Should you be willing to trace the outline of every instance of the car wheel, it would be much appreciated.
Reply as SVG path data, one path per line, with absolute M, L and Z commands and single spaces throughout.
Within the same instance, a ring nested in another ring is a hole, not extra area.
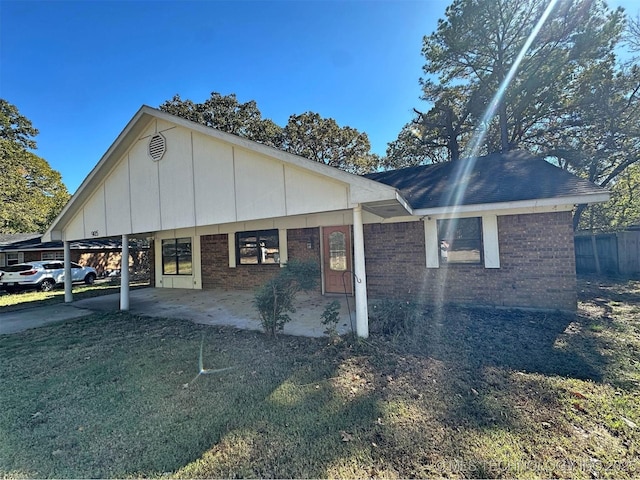
M 51 279 L 45 279 L 41 282 L 40 286 L 40 290 L 43 292 L 48 292 L 52 291 L 55 285 L 55 282 Z
M 95 282 L 96 278 L 96 275 L 92 273 L 88 273 L 90 274 L 87 274 L 84 280 L 85 284 L 90 285 L 91 285 Z

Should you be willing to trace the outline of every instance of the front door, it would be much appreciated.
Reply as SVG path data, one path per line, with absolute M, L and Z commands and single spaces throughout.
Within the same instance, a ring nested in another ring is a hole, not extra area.
M 323 255 L 324 260 L 323 263 L 325 293 L 345 293 L 352 294 L 353 290 L 352 283 L 352 279 L 353 275 L 352 270 L 351 245 L 351 230 L 350 226 L 323 227 L 323 246 L 324 250 Z

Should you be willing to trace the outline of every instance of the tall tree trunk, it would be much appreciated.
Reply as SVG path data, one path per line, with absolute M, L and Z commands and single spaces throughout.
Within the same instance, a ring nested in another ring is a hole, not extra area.
M 499 109 L 499 123 L 500 129 L 501 147 L 501 151 L 505 152 L 509 151 L 510 147 L 509 137 L 508 133 L 507 116 L 507 110 L 505 102 L 501 99 Z
M 453 124 L 454 120 L 454 114 L 451 108 L 448 108 L 445 113 L 445 117 L 447 137 L 447 142 L 451 161 L 455 161 L 459 159 L 460 153 L 458 141 L 458 137 L 456 129 Z
M 584 212 L 584 211 L 588 205 L 586 204 L 579 204 L 574 214 L 573 219 L 573 228 L 574 232 L 577 231 L 578 227 L 581 217 Z

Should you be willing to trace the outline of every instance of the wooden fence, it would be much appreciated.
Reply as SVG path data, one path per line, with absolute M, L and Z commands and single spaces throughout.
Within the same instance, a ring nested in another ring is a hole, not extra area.
M 617 274 L 628 276 L 640 275 L 640 231 L 625 231 L 624 232 L 590 235 L 577 235 L 574 240 L 575 244 L 576 268 L 577 273 L 594 273 Z

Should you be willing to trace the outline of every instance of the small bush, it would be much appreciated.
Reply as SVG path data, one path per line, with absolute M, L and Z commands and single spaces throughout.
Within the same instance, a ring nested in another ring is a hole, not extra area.
M 293 303 L 296 293 L 301 290 L 309 290 L 314 288 L 319 278 L 319 267 L 315 261 L 306 261 L 292 260 L 285 267 L 281 268 L 277 275 L 260 287 L 256 293 L 254 303 L 260 314 L 262 326 L 267 334 L 274 336 L 283 329 L 285 324 L 292 320 L 288 314 L 296 311 Z
M 420 316 L 419 304 L 411 301 L 403 301 L 397 300 L 385 299 L 373 304 L 373 306 L 369 311 L 370 328 L 373 333 L 380 333 L 386 335 L 396 335 L 411 332 L 415 326 L 417 320 Z
M 327 304 L 321 316 L 322 320 L 322 324 L 326 326 L 324 333 L 332 337 L 337 337 L 337 325 L 339 321 L 339 311 L 341 306 L 339 301 L 334 300 Z

